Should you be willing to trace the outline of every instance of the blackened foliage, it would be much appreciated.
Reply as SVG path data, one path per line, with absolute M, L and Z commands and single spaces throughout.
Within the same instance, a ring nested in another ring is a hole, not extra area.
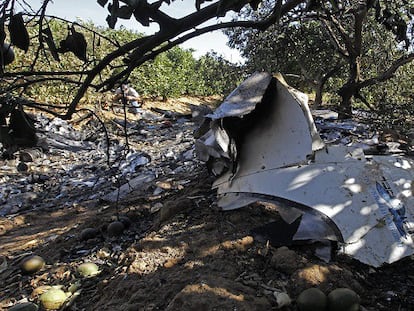
M 43 39 L 45 40 L 54 59 L 59 62 L 60 60 L 58 53 L 58 50 L 54 42 L 53 35 L 49 27 L 45 27 L 47 28 L 42 29 Z
M 13 15 L 10 17 L 10 21 L 8 27 L 10 35 L 11 42 L 16 46 L 21 49 L 27 52 L 28 49 L 30 44 L 30 39 L 26 27 L 24 23 L 23 17 L 24 16 L 20 13 Z
M 107 0 L 97 0 L 98 4 L 105 8 L 106 4 L 109 14 L 106 19 L 109 27 L 113 29 L 115 26 L 118 18 L 125 19 L 130 19 L 133 15 L 137 21 L 146 27 L 151 23 L 150 12 L 153 10 L 158 10 L 160 6 L 164 3 L 170 4 L 173 0 L 161 0 L 154 2 L 150 4 L 147 0 L 140 0 L 136 1 L 130 0 L 114 0 L 110 2 Z M 120 2 L 126 3 L 120 7 Z
M 60 42 L 60 47 L 57 51 L 61 53 L 72 52 L 77 56 L 80 60 L 87 61 L 86 51 L 87 47 L 87 43 L 82 33 L 77 32 L 72 24 L 70 31 L 70 32 L 66 38 Z

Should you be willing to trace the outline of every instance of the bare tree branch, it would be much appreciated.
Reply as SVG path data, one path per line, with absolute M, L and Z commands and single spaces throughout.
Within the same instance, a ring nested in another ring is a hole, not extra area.
M 398 69 L 402 66 L 414 60 L 414 53 L 410 53 L 410 54 L 402 56 L 402 57 L 398 59 L 394 62 L 391 65 L 388 69 L 375 77 L 366 80 L 359 83 L 358 88 L 359 90 L 376 84 L 376 83 L 385 81 L 391 78 Z
M 349 54 L 346 48 L 341 44 L 339 39 L 332 28 L 328 21 L 324 19 L 321 19 L 322 22 L 330 36 L 330 38 L 339 54 L 343 56 L 345 58 L 349 57 Z

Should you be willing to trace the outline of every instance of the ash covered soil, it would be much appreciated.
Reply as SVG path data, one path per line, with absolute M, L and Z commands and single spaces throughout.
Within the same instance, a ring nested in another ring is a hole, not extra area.
M 252 232 L 254 228 L 279 219 L 279 215 L 271 205 L 253 204 L 237 210 L 224 212 L 217 207 L 216 193 L 211 188 L 214 179 L 192 153 L 194 141 L 193 133 L 199 123 L 188 116 L 195 99 L 186 101 L 143 105 L 146 112 L 155 107 L 157 112 L 144 118 L 128 113 L 129 124 L 118 122 L 123 113 L 106 110 L 99 111 L 112 133 L 110 137 L 116 154 L 125 143 L 122 133 L 130 130 L 129 146 L 137 155 L 147 158 L 132 171 L 122 175 L 112 168 L 102 169 L 99 163 L 105 163 L 105 153 L 99 158 L 96 150 L 68 150 L 52 144 L 45 155 L 28 164 L 28 171 L 17 171 L 18 160 L 2 160 L 2 186 L 21 190 L 15 196 L 9 195 L 12 205 L 3 202 L 3 214 L 0 219 L 0 310 L 7 310 L 15 304 L 29 301 L 39 305 L 39 295 L 51 285 L 72 293 L 60 310 L 277 310 L 279 293 L 287 293 L 293 301 L 279 310 L 297 310 L 296 299 L 303 290 L 316 286 L 327 294 L 333 289 L 345 287 L 353 289 L 361 298 L 361 310 L 414 310 L 414 258 L 406 258 L 396 263 L 375 269 L 345 257 L 333 256 L 329 264 L 316 257 L 311 246 L 272 246 Z M 102 199 L 128 179 L 142 175 L 154 177 L 113 202 Z M 23 260 L 33 254 L 41 256 L 46 263 L 37 273 L 23 273 L 20 267 Z M 76 269 L 84 262 L 92 262 L 98 265 L 100 272 L 92 277 L 81 277 Z M 78 132 L 98 126 L 91 121 L 84 120 L 78 124 L 71 124 Z M 118 219 L 123 222 L 124 229 L 119 235 L 109 230 L 109 225 Z M 214 106 L 214 101 L 198 101 L 195 106 Z M 99 132 L 99 137 L 91 141 L 98 146 L 103 137 Z M 97 175 L 101 181 L 90 184 Z M 174 110 L 170 115 L 159 113 Z

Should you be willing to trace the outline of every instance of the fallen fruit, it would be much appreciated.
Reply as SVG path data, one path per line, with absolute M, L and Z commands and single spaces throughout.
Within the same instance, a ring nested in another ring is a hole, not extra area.
M 45 262 L 43 258 L 37 255 L 33 255 L 23 260 L 23 261 L 21 264 L 21 268 L 24 273 L 34 273 L 38 271 L 44 267 Z
M 51 288 L 40 296 L 39 300 L 44 309 L 48 310 L 52 310 L 59 309 L 63 304 L 67 298 L 67 295 L 63 290 L 55 288 Z
M 114 221 L 108 225 L 107 231 L 109 236 L 118 236 L 122 234 L 125 228 L 125 225 L 120 221 Z
M 328 300 L 328 311 L 356 311 L 360 310 L 360 299 L 358 295 L 352 290 L 348 288 L 337 288 L 329 293 L 327 298 Z
M 322 311 L 326 309 L 327 303 L 327 298 L 326 296 L 320 289 L 316 288 L 309 288 L 301 292 L 296 301 L 298 309 L 298 310 L 303 311 Z
M 23 302 L 25 303 L 20 303 L 15 305 L 8 310 L 10 311 L 36 311 L 38 310 L 38 306 L 36 304 L 29 302 Z
M 83 241 L 87 241 L 87 240 L 95 238 L 98 235 L 99 231 L 97 229 L 93 228 L 86 228 L 81 231 L 80 238 Z
M 77 269 L 78 273 L 82 276 L 85 277 L 89 277 L 97 275 L 100 271 L 99 272 L 99 268 L 95 263 L 89 262 L 85 263 L 82 263 Z

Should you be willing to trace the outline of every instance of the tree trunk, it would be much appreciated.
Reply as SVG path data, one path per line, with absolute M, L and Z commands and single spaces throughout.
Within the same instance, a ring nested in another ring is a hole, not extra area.
M 352 97 L 354 96 L 356 88 L 355 82 L 349 81 L 344 85 L 342 86 L 338 93 L 341 97 L 341 102 L 338 108 L 338 119 L 342 120 L 343 119 L 353 118 L 352 117 Z
M 343 119 L 352 118 L 352 98 L 358 90 L 358 86 L 360 79 L 360 60 L 359 56 L 355 55 L 351 55 L 349 58 L 349 77 L 347 82 L 342 86 L 338 92 L 339 96 L 341 96 L 341 102 L 339 106 L 338 113 L 338 119 Z
M 324 83 L 322 82 L 320 82 L 316 85 L 315 90 L 315 95 L 314 106 L 315 108 L 319 108 L 322 107 L 322 101 L 323 89 Z

